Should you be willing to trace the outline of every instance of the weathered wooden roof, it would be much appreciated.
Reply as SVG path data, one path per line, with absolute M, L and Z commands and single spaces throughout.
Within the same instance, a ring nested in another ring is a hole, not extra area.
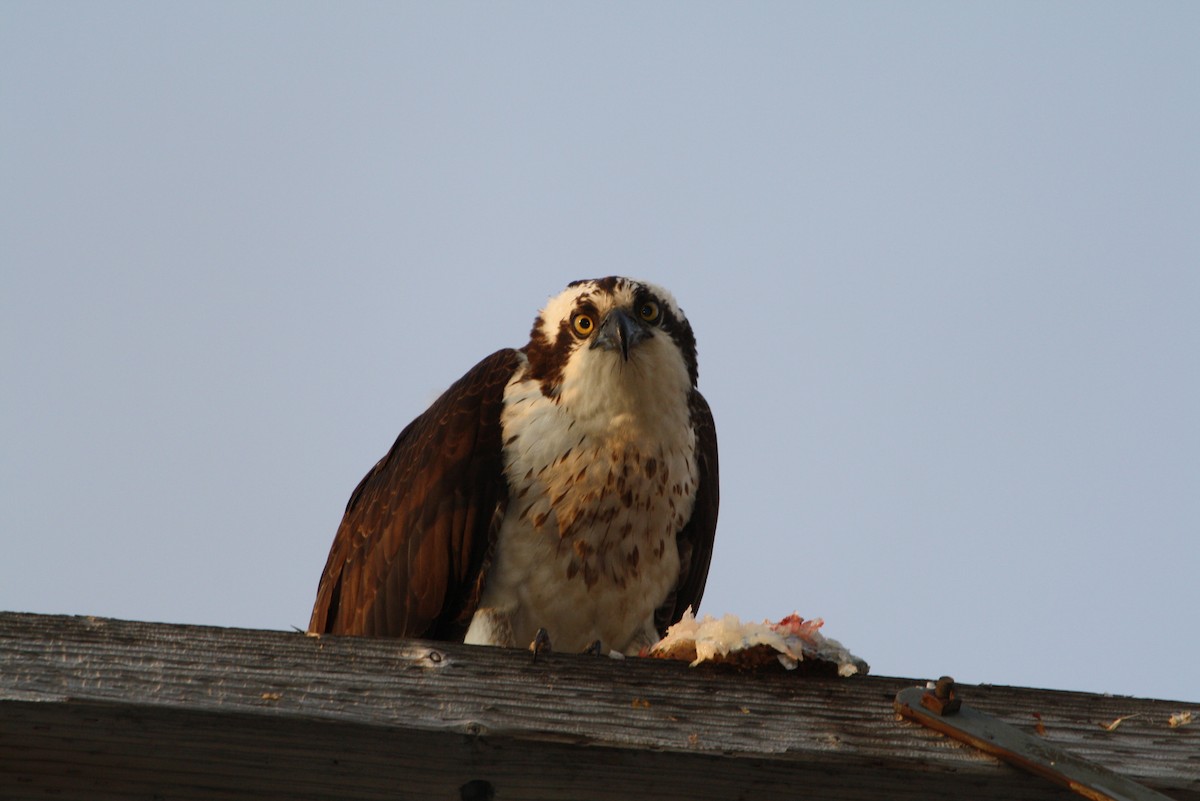
M 1066 799 L 1079 797 L 895 716 L 892 699 L 915 680 L 873 677 L 831 680 L 778 672 L 750 674 L 668 661 L 548 654 L 534 662 L 528 652 L 414 641 L 306 636 L 298 633 L 144 623 L 92 618 L 0 613 L 0 798 L 135 798 L 498 799 L 755 798 L 891 799 Z M 1200 725 L 1170 727 L 1168 717 L 1200 704 L 1005 687 L 959 686 L 969 704 L 1032 732 L 1039 714 L 1047 739 L 1182 801 L 1200 801 Z M 1135 713 L 1110 732 L 1102 725 Z

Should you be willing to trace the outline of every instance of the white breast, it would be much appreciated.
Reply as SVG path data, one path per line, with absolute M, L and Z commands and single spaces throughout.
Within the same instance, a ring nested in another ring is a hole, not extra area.
M 680 567 L 675 536 L 691 514 L 697 483 L 695 434 L 690 423 L 686 392 L 647 387 L 644 377 L 610 373 L 602 384 L 569 389 L 588 393 L 587 401 L 545 397 L 536 381 L 527 380 L 521 368 L 505 390 L 505 464 L 511 497 L 480 607 L 466 641 L 522 646 L 529 643 L 540 626 L 547 630 L 555 650 L 579 651 L 598 639 L 604 648 L 633 653 L 656 640 L 653 613 L 677 582 Z

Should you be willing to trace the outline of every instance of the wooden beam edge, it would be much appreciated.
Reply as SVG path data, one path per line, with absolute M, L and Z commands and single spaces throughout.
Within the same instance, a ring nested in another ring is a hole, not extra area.
M 296 633 L 148 623 L 97 618 L 0 613 L 0 703 L 106 704 L 180 709 L 213 715 L 246 715 L 338 726 L 371 727 L 455 735 L 471 740 L 496 739 L 750 759 L 808 768 L 884 765 L 891 769 L 993 776 L 1010 768 L 899 719 L 891 709 L 895 692 L 916 682 L 892 678 L 811 679 L 784 674 L 750 674 L 651 660 L 622 660 L 550 653 L 534 662 L 528 653 L 442 643 L 306 636 Z M 1033 726 L 1028 709 L 1039 709 L 1049 734 L 1087 757 L 1182 798 L 1200 798 L 1200 730 L 1166 730 L 1165 718 L 1178 702 L 987 686 L 962 688 L 977 705 L 1017 725 Z M 1129 720 L 1123 734 L 1104 731 L 1098 723 L 1127 714 L 1165 721 L 1160 730 Z

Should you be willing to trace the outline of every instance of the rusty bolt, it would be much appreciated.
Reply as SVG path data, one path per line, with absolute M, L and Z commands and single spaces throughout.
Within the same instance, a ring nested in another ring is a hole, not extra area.
M 936 714 L 944 716 L 956 713 L 961 708 L 961 701 L 958 697 L 954 680 L 948 676 L 942 676 L 936 683 L 934 689 L 923 694 L 921 701 L 922 705 Z

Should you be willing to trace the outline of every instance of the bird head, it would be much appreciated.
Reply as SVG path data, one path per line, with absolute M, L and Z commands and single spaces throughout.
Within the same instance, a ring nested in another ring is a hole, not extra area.
M 697 384 L 696 344 L 691 327 L 672 295 L 657 285 L 622 277 L 613 276 L 572 282 L 563 292 L 549 300 L 532 327 L 530 343 L 525 347 L 530 375 L 541 383 L 543 393 L 552 398 L 578 391 L 587 394 L 639 391 L 686 391 Z

